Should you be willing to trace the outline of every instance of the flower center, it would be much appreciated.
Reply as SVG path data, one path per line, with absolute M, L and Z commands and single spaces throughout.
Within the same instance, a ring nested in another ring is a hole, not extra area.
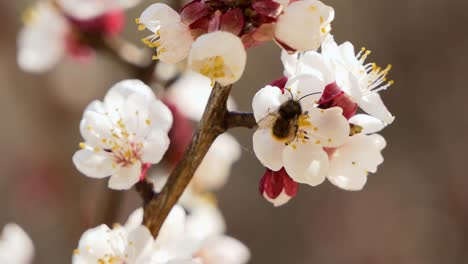
M 390 86 L 394 84 L 393 80 L 388 81 L 387 76 L 391 69 L 392 69 L 392 65 L 390 63 L 384 70 L 375 63 L 370 63 L 364 64 L 367 58 L 371 53 L 371 51 L 366 49 L 367 48 L 362 48 L 360 52 L 356 56 L 357 60 L 365 67 L 359 72 L 363 77 L 362 82 L 364 82 L 363 84 L 367 89 L 364 91 L 368 91 L 379 92 L 385 90 Z
M 200 71 L 201 74 L 208 77 L 212 80 L 218 78 L 222 78 L 226 76 L 227 67 L 225 65 L 223 57 L 219 56 L 214 56 L 216 57 L 211 57 L 203 61 Z

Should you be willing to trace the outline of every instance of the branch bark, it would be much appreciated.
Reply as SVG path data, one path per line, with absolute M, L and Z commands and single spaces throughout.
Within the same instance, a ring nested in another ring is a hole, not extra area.
M 238 127 L 242 127 L 252 129 L 256 127 L 257 127 L 257 123 L 254 117 L 253 113 L 247 112 L 229 112 L 226 116 L 226 126 L 228 129 Z
M 203 116 L 196 133 L 190 145 L 186 151 L 182 159 L 170 175 L 166 184 L 159 194 L 156 195 L 144 208 L 144 223 L 149 229 L 154 237 L 156 238 L 164 221 L 172 208 L 176 203 L 189 183 L 192 178 L 194 173 L 208 151 L 211 145 L 218 136 L 227 130 L 225 123 L 225 118 L 227 114 L 226 103 L 232 86 L 223 87 L 217 83 L 213 89 Z

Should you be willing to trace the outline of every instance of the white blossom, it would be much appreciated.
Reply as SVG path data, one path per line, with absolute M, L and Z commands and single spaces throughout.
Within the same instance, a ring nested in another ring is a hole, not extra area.
M 10 223 L 4 226 L 2 233 L 0 237 L 0 263 L 11 264 L 31 264 L 33 260 L 34 254 L 34 246 L 31 240 L 25 231 L 18 225 L 13 223 Z
M 365 112 L 379 119 L 388 125 L 395 120 L 384 104 L 378 92 L 385 90 L 395 82 L 391 80 L 387 81 L 387 76 L 392 66 L 388 65 L 385 69 L 380 68 L 374 63 L 366 63 L 366 59 L 371 52 L 363 47 L 358 54 L 355 54 L 354 47 L 350 42 L 346 42 L 339 46 L 334 41 L 331 36 L 322 44 L 322 54 L 331 61 L 337 73 L 338 84 L 341 85 L 343 90 L 352 97 Z
M 369 172 L 374 173 L 377 171 L 377 167 L 383 162 L 383 158 L 380 152 L 386 147 L 386 142 L 384 138 L 377 134 L 373 134 L 384 127 L 381 121 L 371 116 L 360 114 L 351 118 L 350 123 L 361 126 L 362 132 L 349 137 L 345 143 L 337 148 L 329 150 L 330 162 L 330 167 L 327 178 L 331 182 L 335 185 L 343 189 L 352 191 L 361 190 L 364 186 L 367 180 L 367 176 Z
M 330 24 L 334 18 L 334 9 L 317 0 L 303 0 L 293 2 L 286 7 L 283 14 L 278 19 L 275 30 L 275 38 L 283 47 L 290 51 L 304 51 L 317 50 L 320 46 L 322 42 L 329 33 L 331 29 Z
M 156 55 L 152 59 L 158 59 L 167 63 L 176 63 L 186 58 L 193 42 L 193 38 L 190 31 L 190 28 L 182 22 L 180 16 L 177 12 L 167 5 L 159 3 L 156 3 L 145 9 L 137 21 L 140 25 L 139 29 L 142 30 L 146 28 L 152 32 L 153 34 L 143 39 L 143 42 L 152 48 L 156 48 Z
M 240 79 L 245 68 L 247 56 L 245 49 L 239 37 L 231 33 L 222 31 L 217 31 L 201 35 L 193 44 L 189 56 L 189 67 L 193 70 L 224 86 L 229 85 Z
M 92 19 L 103 15 L 109 12 L 122 9 L 130 8 L 135 6 L 141 2 L 141 0 L 57 0 L 57 2 L 66 14 L 78 19 L 85 20 Z
M 313 75 L 309 75 L 307 85 L 303 85 L 295 79 L 289 80 L 286 86 L 290 93 L 286 89 L 283 93 L 278 87 L 268 86 L 262 89 L 255 95 L 252 103 L 255 119 L 259 123 L 271 117 L 285 101 L 293 100 L 298 101 L 301 107 L 301 112 L 297 119 L 297 129 L 291 141 L 287 142 L 274 136 L 272 128 L 273 123 L 266 127 L 261 127 L 253 134 L 253 148 L 257 157 L 264 166 L 274 171 L 278 171 L 283 167 L 294 181 L 315 186 L 323 182 L 327 174 L 328 168 L 328 156 L 324 149 L 336 147 L 344 143 L 349 133 L 349 123 L 342 115 L 342 109 L 338 107 L 327 109 L 320 109 L 316 107 L 314 98 L 310 95 L 323 91 L 325 83 Z
M 171 261 L 192 261 L 199 264 L 242 264 L 247 263 L 250 257 L 250 253 L 247 247 L 237 240 L 228 236 L 224 235 L 225 229 L 225 222 L 218 208 L 204 200 L 197 200 L 200 201 L 188 209 L 189 213 L 187 215 L 183 208 L 177 205 L 172 209 L 168 217 L 162 226 L 151 252 L 151 264 L 180 263 Z M 140 210 L 135 216 L 133 220 L 136 224 L 137 217 L 141 217 L 139 222 L 141 222 L 143 215 Z
M 168 148 L 169 144 L 168 132 L 172 124 L 172 116 L 170 110 L 156 98 L 150 88 L 140 81 L 136 80 L 127 80 L 118 83 L 112 87 L 106 95 L 103 101 L 94 101 L 86 108 L 80 126 L 80 130 L 85 142 L 80 144 L 81 150 L 77 151 L 73 157 L 74 165 L 86 176 L 94 178 L 102 178 L 110 176 L 109 187 L 113 189 L 129 189 L 141 179 L 142 166 L 148 166 L 159 162 Z
M 48 2 L 39 2 L 33 7 L 25 12 L 23 18 L 25 25 L 21 30 L 18 36 L 17 43 L 18 47 L 17 60 L 20 68 L 25 71 L 35 73 L 42 73 L 49 70 L 58 63 L 65 53 L 65 39 L 69 26 L 65 18 Z
M 234 137 L 227 133 L 224 133 L 215 140 L 196 171 L 191 183 L 195 189 L 206 191 L 214 191 L 219 189 L 226 184 L 230 174 L 232 165 L 241 157 L 241 149 L 240 145 Z

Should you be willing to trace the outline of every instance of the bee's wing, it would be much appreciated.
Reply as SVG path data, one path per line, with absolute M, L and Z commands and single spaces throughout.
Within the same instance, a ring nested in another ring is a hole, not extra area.
M 276 111 L 269 114 L 263 118 L 258 122 L 258 129 L 271 129 L 279 116 L 278 111 Z

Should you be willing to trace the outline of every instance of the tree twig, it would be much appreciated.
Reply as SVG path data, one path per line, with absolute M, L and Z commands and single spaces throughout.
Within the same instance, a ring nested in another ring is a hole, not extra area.
M 228 129 L 238 127 L 242 127 L 249 128 L 251 129 L 256 127 L 257 123 L 252 112 L 229 112 L 227 113 L 225 123 L 226 121 L 226 126 Z
M 153 236 L 156 237 L 164 221 L 172 208 L 176 203 L 189 183 L 194 173 L 208 151 L 211 145 L 218 136 L 227 130 L 225 122 L 225 118 L 227 114 L 226 103 L 232 86 L 223 87 L 217 83 L 213 89 L 203 116 L 196 133 L 190 145 L 186 151 L 182 159 L 177 165 L 169 177 L 167 182 L 161 192 L 152 199 L 144 208 L 144 223 L 150 230 Z

